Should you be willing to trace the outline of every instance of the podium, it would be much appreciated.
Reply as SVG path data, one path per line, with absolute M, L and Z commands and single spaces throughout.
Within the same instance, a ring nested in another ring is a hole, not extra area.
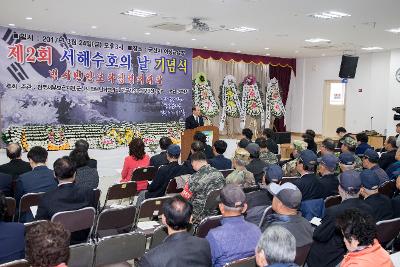
M 193 143 L 193 137 L 196 132 L 203 132 L 207 137 L 207 144 L 212 145 L 215 141 L 219 139 L 219 130 L 217 127 L 213 126 L 201 126 L 194 129 L 188 129 L 182 132 L 181 135 L 181 159 L 182 161 L 186 160 L 190 152 L 192 141 Z

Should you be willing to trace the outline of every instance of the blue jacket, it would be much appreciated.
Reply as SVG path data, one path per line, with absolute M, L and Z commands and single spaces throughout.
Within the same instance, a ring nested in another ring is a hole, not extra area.
M 25 258 L 25 228 L 23 224 L 19 223 L 9 223 L 0 221 L 0 264 L 16 260 Z
M 230 169 L 232 168 L 232 164 L 231 160 L 226 158 L 222 155 L 218 155 L 208 160 L 209 164 L 213 167 L 219 170 L 223 170 Z
M 367 143 L 359 143 L 361 144 L 357 146 L 355 152 L 356 155 L 363 155 L 365 151 L 365 150 L 373 148 Z

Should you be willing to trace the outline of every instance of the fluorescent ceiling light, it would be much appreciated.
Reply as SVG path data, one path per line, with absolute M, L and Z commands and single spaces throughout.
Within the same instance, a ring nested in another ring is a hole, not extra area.
M 30 17 L 27 17 L 24 19 L 28 20 L 32 20 L 34 18 Z
M 11 26 L 9 27 L 15 27 L 15 24 L 11 23 L 7 25 Z
M 400 33 L 400 28 L 393 28 L 391 29 L 385 30 L 385 31 L 393 33 L 397 33 L 395 34 Z
M 307 42 L 314 43 L 325 42 L 329 42 L 331 41 L 327 39 L 317 38 L 313 38 L 305 40 Z
M 375 47 L 366 47 L 360 48 L 367 51 L 376 50 L 382 50 L 383 48 L 382 47 L 378 47 L 374 46 Z
M 93 29 L 97 29 L 97 26 L 94 25 L 90 27 Z
M 140 17 L 145 18 L 155 16 L 157 15 L 157 13 L 150 11 L 146 11 L 137 9 L 133 9 L 133 10 L 126 11 L 121 13 L 121 14 L 126 15 Z
M 151 35 L 151 33 L 150 32 L 146 32 L 143 34 L 147 35 Z
M 235 51 L 238 53 L 241 53 L 241 51 L 239 50 Z
M 339 19 L 345 17 L 350 17 L 351 15 L 346 13 L 334 11 L 330 11 L 326 12 L 322 12 L 310 14 L 307 16 L 320 19 Z
M 267 52 L 266 56 L 270 56 L 269 52 L 268 54 Z
M 271 49 L 267 47 L 263 49 L 268 50 Z
M 190 39 L 193 41 L 196 41 L 196 39 L 194 38 Z
M 257 29 L 248 27 L 240 26 L 242 27 L 237 27 L 229 29 L 231 31 L 242 32 L 246 32 L 257 31 Z

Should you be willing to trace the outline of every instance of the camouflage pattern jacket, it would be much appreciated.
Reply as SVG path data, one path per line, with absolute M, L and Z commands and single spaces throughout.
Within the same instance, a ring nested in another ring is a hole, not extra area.
M 261 151 L 260 154 L 259 158 L 268 164 L 274 164 L 278 163 L 278 159 L 276 155 L 274 153 L 267 151 Z

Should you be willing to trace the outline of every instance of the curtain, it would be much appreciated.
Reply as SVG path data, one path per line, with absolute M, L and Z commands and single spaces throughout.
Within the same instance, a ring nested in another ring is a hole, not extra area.
M 236 78 L 238 89 L 240 83 L 243 81 L 244 77 L 250 74 L 255 75 L 257 80 L 261 85 L 259 89 L 263 97 L 263 104 L 265 101 L 265 90 L 268 74 L 268 65 L 240 62 L 207 59 L 203 59 L 198 57 L 199 58 L 193 58 L 193 63 L 192 72 L 193 78 L 198 72 L 203 72 L 207 75 L 207 79 L 210 80 L 212 88 L 219 106 L 220 85 L 221 87 L 223 79 L 226 75 L 232 75 Z M 229 135 L 241 133 L 240 124 L 240 118 L 232 118 L 228 117 L 226 120 L 225 130 L 220 134 Z M 211 119 L 213 125 L 219 127 L 220 116 L 217 116 Z M 248 127 L 252 121 L 251 117 L 247 117 L 246 122 L 246 127 Z M 258 130 L 260 130 L 260 119 L 257 119 Z M 222 108 L 220 106 L 220 113 Z
M 281 95 L 282 101 L 285 106 L 288 98 L 290 84 L 292 68 L 277 66 L 270 65 L 269 70 L 269 78 L 271 79 L 275 78 L 278 80 L 281 91 Z M 274 123 L 274 127 L 276 131 L 281 132 L 286 131 L 285 122 L 284 118 L 282 117 L 283 118 L 275 119 Z

